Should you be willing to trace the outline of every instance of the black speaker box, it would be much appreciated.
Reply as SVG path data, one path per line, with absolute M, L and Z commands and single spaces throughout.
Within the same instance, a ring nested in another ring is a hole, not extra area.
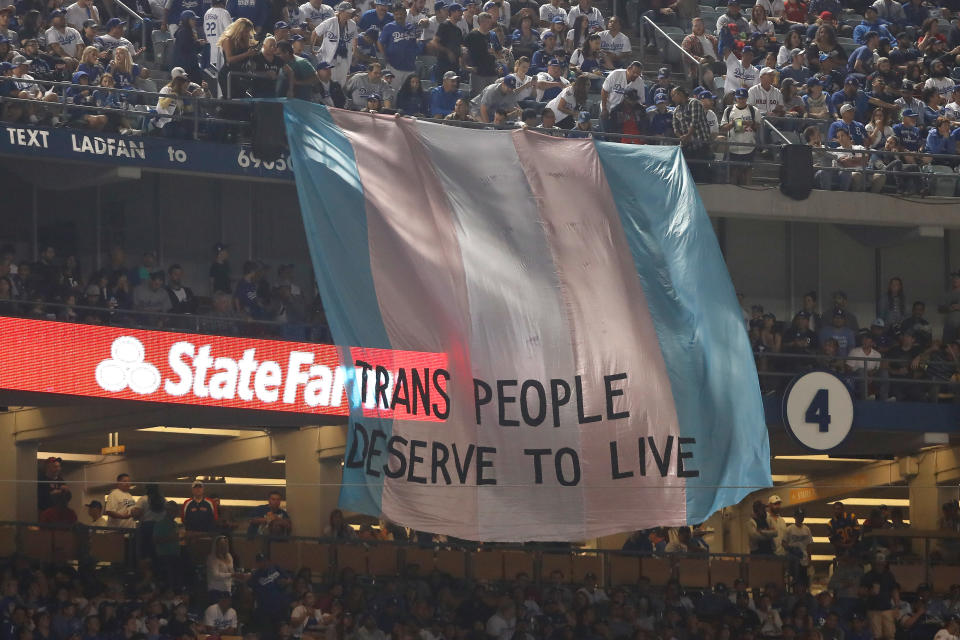
M 284 153 L 289 151 L 283 115 L 283 104 L 276 102 L 253 102 L 252 131 L 252 151 L 262 161 L 271 162 L 275 161 Z
M 814 177 L 814 172 L 812 156 L 812 148 L 808 145 L 792 144 L 781 147 L 781 159 L 780 180 L 782 193 L 794 199 L 801 200 L 808 198 L 813 187 Z

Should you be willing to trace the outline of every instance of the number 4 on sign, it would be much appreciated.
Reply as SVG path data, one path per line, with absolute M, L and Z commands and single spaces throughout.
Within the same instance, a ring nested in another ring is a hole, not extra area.
M 805 422 L 813 424 L 818 424 L 820 432 L 827 432 L 831 421 L 829 410 L 829 395 L 827 389 L 819 389 L 814 396 L 805 413 Z

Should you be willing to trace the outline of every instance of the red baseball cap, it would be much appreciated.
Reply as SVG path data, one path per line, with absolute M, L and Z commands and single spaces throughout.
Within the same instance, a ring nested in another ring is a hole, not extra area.
M 834 18 L 833 14 L 829 11 L 824 11 L 818 16 L 822 19 L 825 20 L 830 20 Z

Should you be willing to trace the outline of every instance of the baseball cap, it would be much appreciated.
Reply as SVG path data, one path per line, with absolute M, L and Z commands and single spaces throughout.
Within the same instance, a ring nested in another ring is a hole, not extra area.
M 284 21 L 277 21 L 274 26 L 274 30 L 288 29 L 290 28 L 288 24 Z
M 445 80 L 459 80 L 459 77 L 455 71 L 450 70 L 450 71 L 445 72 L 442 79 Z
M 561 66 L 561 63 L 559 59 L 555 58 L 551 58 L 548 62 L 548 66 Z
M 735 98 L 747 98 L 748 96 L 748 90 L 745 88 L 740 88 L 736 90 L 734 94 Z
M 591 117 L 589 111 L 582 111 L 578 113 L 577 122 L 580 123 L 585 123 L 590 121 Z
M 437 11 L 446 8 L 446 0 L 436 0 L 434 4 L 434 10 Z
M 185 70 L 181 67 L 175 67 L 170 71 L 171 79 L 173 79 L 181 77 L 188 80 L 188 75 Z
M 93 19 L 87 19 L 82 23 L 82 27 L 85 28 L 90 27 L 94 27 L 97 25 L 97 21 Z
M 843 114 L 849 111 L 853 111 L 856 109 L 855 108 L 852 104 L 848 103 L 844 103 L 841 107 L 840 109 L 840 113 Z
M 845 78 L 844 84 L 848 85 L 859 86 L 860 82 L 858 78 L 851 74 Z
M 733 5 L 739 5 L 739 0 L 727 0 L 727 4 L 728 6 Z
M 805 511 L 803 508 L 799 508 L 794 511 L 794 517 L 805 517 Z
M 656 103 L 654 104 L 666 103 L 667 101 L 665 94 L 661 93 L 657 93 L 654 102 Z
M 762 76 L 768 74 L 775 73 L 775 69 L 768 67 L 764 67 L 760 70 L 759 75 Z
M 911 109 L 904 109 L 901 113 L 902 118 L 903 117 L 911 117 L 915 118 L 918 117 L 918 113 L 915 111 Z
M 291 42 L 299 41 L 304 39 L 302 35 L 297 34 L 293 34 L 289 36 L 288 35 L 288 40 Z
M 29 59 L 22 55 L 16 55 L 12 60 L 13 66 L 26 65 L 30 65 L 33 61 Z
M 447 8 L 449 13 L 450 12 L 462 12 L 464 9 L 464 7 L 458 3 L 451 3 Z
M 222 242 L 218 242 L 213 245 L 213 251 L 214 253 L 218 253 L 228 248 L 230 246 L 227 244 Z
M 552 18 L 552 23 L 561 24 L 565 24 L 565 20 L 562 16 L 558 15 Z
M 72 83 L 77 84 L 81 78 L 85 77 L 89 78 L 89 74 L 85 71 L 77 71 L 73 73 L 72 78 Z
M 192 488 L 201 487 L 205 486 L 203 482 L 199 480 L 195 480 L 192 484 Z
M 699 97 L 701 97 L 699 96 L 707 90 L 703 87 L 698 85 L 698 86 L 693 89 L 692 92 L 694 96 Z
M 14 68 L 12 64 L 8 62 L 4 62 L 0 63 L 0 73 L 3 73 L 11 70 Z
M 881 318 L 877 317 L 879 318 L 875 318 L 871 325 L 871 326 L 880 327 L 885 327 L 885 321 Z
M 844 311 L 844 310 L 838 308 L 834 310 L 833 315 L 835 317 L 842 317 L 846 315 Z M 842 130 L 847 131 L 847 128 L 844 126 L 840 126 L 842 127 L 837 128 Z
M 657 78 L 660 79 L 665 78 L 669 78 L 670 74 L 670 72 L 669 68 L 665 67 L 661 67 L 660 69 L 659 67 Z
M 703 91 L 699 96 L 701 100 L 706 99 L 717 100 L 717 96 L 713 93 L 707 90 L 708 91 Z
M 196 13 L 191 10 L 183 10 L 180 16 L 181 22 L 185 19 L 196 19 L 197 17 Z
M 118 26 L 122 26 L 126 24 L 126 22 L 121 20 L 115 17 L 107 21 L 105 25 L 106 29 L 110 29 L 114 28 Z M 195 13 L 194 16 L 195 18 Z
M 381 101 L 382 99 L 379 93 L 374 93 L 367 94 L 366 99 L 367 101 L 374 100 Z
M 88 507 L 93 507 L 102 508 L 103 506 L 101 502 L 97 500 L 91 500 L 91 501 L 83 506 Z
M 806 84 L 807 87 L 819 86 L 823 86 L 819 79 L 815 77 L 810 77 L 812 78 L 809 78 Z
M 809 318 L 813 315 L 811 313 L 805 310 L 801 310 L 795 315 L 800 318 Z
M 395 77 L 394 73 L 388 69 L 387 69 L 382 72 L 382 77 L 384 78 L 391 77 Z
M 491 8 L 497 5 L 496 4 L 496 3 L 491 0 L 487 1 L 489 2 L 484 3 L 482 7 L 484 11 L 486 11 Z
M 51 18 L 59 16 L 65 15 L 66 12 L 62 9 L 57 8 L 59 9 L 55 9 L 50 12 L 50 16 Z
M 510 75 L 503 78 L 502 84 L 503 84 L 512 89 L 516 88 L 516 84 L 517 82 L 515 76 Z
M 803 50 L 799 48 L 793 48 L 790 53 L 791 57 L 804 54 Z
M 768 504 L 773 504 L 782 503 L 782 500 L 779 495 L 773 494 L 775 495 L 771 495 L 768 499 Z
M 828 11 L 824 11 L 819 14 L 819 17 L 823 20 L 828 20 L 833 19 L 833 15 L 832 12 Z
M 742 53 L 748 53 L 748 52 L 752 54 L 754 53 L 754 49 L 751 45 L 747 45 L 742 48 Z
M 336 12 L 353 12 L 353 5 L 348 2 L 340 2 L 336 7 Z
M 326 62 L 322 61 L 316 65 L 316 69 L 319 70 L 329 69 L 333 66 Z
M 548 38 L 556 38 L 556 33 L 552 31 L 546 31 L 541 35 L 541 40 L 544 40 Z

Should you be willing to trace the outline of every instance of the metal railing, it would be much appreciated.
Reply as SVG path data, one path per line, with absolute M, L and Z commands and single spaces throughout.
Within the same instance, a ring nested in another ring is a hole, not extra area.
M 668 47 L 671 46 L 675 48 L 687 59 L 693 64 L 693 67 L 696 71 L 696 82 L 694 86 L 702 85 L 702 71 L 700 62 L 691 54 L 687 51 L 659 26 L 647 16 L 643 14 L 642 21 L 653 28 L 665 41 Z M 643 35 L 643 29 L 641 29 L 641 50 L 645 50 L 645 44 Z
M 128 7 L 125 3 L 120 0 L 113 0 L 113 3 L 118 6 L 129 16 L 140 23 L 141 31 L 141 35 L 143 39 L 143 46 L 146 46 L 148 37 L 147 30 L 147 21 L 135 11 Z

